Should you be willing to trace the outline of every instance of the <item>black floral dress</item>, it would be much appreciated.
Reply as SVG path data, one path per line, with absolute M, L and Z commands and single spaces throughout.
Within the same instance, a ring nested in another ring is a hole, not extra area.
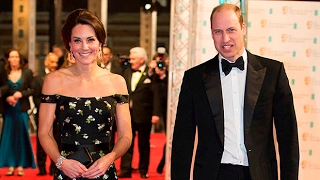
M 73 151 L 64 150 L 63 144 L 69 144 L 73 146 L 96 145 L 101 145 L 106 144 L 108 147 L 112 134 L 112 126 L 115 120 L 116 108 L 117 103 L 128 103 L 129 95 L 121 95 L 118 94 L 104 97 L 87 97 L 83 98 L 77 97 L 70 97 L 59 95 L 42 95 L 41 103 L 56 103 L 56 119 L 59 125 L 62 146 L 61 153 L 62 156 L 67 156 Z M 98 179 L 111 180 L 118 179 L 116 173 L 116 169 L 114 164 L 111 165 L 105 174 Z M 106 148 L 96 151 L 89 151 L 95 161 L 106 154 L 110 152 L 110 148 Z M 64 175 L 62 171 L 58 170 L 54 175 L 54 180 L 64 180 L 69 178 Z M 77 178 L 77 180 L 81 180 L 85 178 Z

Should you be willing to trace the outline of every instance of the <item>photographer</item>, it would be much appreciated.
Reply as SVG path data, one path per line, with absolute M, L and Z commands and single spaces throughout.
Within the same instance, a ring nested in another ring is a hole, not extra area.
M 165 48 L 161 47 L 159 47 L 156 54 L 154 55 L 153 59 L 149 64 L 149 70 L 148 72 L 150 76 L 152 74 L 154 82 L 155 82 L 160 94 L 161 111 L 161 115 L 163 120 L 164 127 L 164 131 L 166 132 L 167 112 L 167 102 L 168 82 L 169 57 L 168 55 Z M 161 160 L 158 165 L 157 170 L 158 174 L 162 174 L 165 163 L 165 149 L 166 147 L 164 145 L 163 155 Z

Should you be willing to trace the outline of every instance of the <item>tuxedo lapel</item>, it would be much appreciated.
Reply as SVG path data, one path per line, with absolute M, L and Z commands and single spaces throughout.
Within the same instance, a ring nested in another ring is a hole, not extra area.
M 258 61 L 254 55 L 247 51 L 248 57 L 247 75 L 244 102 L 244 122 L 245 140 L 246 138 L 247 140 L 253 115 L 254 110 L 258 99 L 262 84 L 263 84 L 264 79 L 266 71 L 266 68 L 262 66 L 261 65 Z
M 220 140 L 222 145 L 224 144 L 224 117 L 223 112 L 222 97 L 222 93 L 220 77 L 219 68 L 219 63 L 218 56 L 216 56 L 208 62 L 204 71 L 203 72 L 202 77 L 208 100 L 214 120 Z
M 132 92 L 131 84 L 133 84 L 131 82 L 133 70 L 130 68 L 130 70 L 128 74 L 127 75 L 127 85 L 129 93 L 131 94 Z
M 140 85 L 144 83 L 145 79 L 148 78 L 147 71 L 148 73 L 148 68 L 146 67 L 144 71 L 143 71 L 141 76 L 137 84 L 136 89 L 139 88 Z

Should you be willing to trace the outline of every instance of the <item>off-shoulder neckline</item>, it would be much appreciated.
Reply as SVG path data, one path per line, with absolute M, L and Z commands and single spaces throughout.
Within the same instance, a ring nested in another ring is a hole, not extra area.
M 79 99 L 91 99 L 95 98 L 93 99 L 100 98 L 104 98 L 118 96 L 129 96 L 129 94 L 114 94 L 106 96 L 92 96 L 84 97 L 70 96 L 58 94 L 50 95 L 42 94 L 45 96 L 57 96 L 69 98 L 77 99 L 81 98 Z

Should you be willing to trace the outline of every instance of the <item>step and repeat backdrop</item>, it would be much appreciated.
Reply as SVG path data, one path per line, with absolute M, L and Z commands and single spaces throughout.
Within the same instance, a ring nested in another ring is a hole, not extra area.
M 298 122 L 300 150 L 300 170 L 299 175 L 301 180 L 307 180 L 314 179 L 320 175 L 320 124 L 320 41 L 320 1 L 249 1 L 248 6 L 248 25 L 247 47 L 249 51 L 259 55 L 272 58 L 284 62 L 286 70 L 294 96 L 296 114 Z

